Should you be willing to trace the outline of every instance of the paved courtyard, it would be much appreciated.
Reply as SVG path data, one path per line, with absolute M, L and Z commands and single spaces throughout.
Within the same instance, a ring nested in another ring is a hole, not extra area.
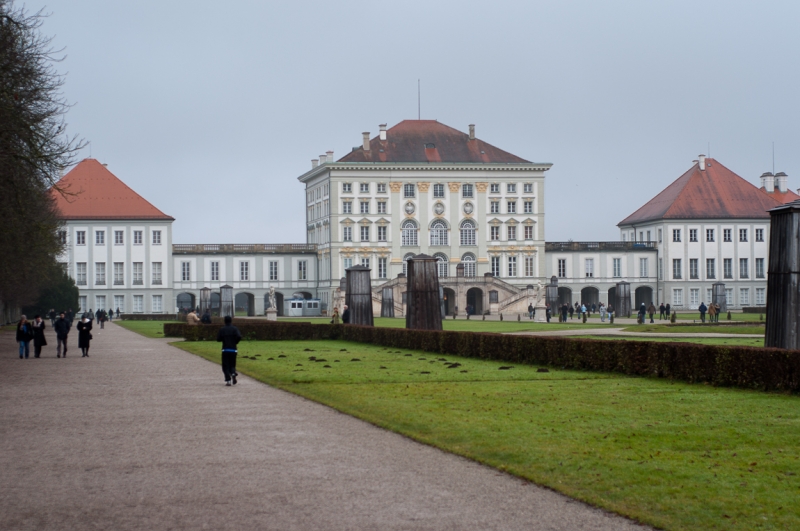
M 90 359 L 81 358 L 74 329 L 67 359 L 57 359 L 52 335 L 41 359 L 20 360 L 11 334 L 0 334 L 0 529 L 29 530 L 144 529 L 151 530 L 336 529 L 625 530 L 643 527 L 494 470 L 417 443 L 322 406 L 244 377 L 236 387 L 225 387 L 219 366 L 168 345 L 164 340 L 148 339 L 109 323 L 104 330 L 95 329 Z

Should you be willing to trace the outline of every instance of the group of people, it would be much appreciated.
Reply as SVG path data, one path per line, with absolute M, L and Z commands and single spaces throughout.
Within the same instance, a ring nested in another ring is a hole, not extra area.
M 19 345 L 19 359 L 28 359 L 30 354 L 30 343 L 33 342 L 34 348 L 34 358 L 40 358 L 43 346 L 48 345 L 45 334 L 46 323 L 38 313 L 31 322 L 26 315 L 22 315 L 16 329 L 16 340 Z M 73 325 L 74 314 L 71 309 L 66 312 L 61 312 L 56 316 L 55 311 L 51 310 L 48 315 L 57 340 L 57 358 L 66 357 L 68 349 L 67 345 L 68 337 Z M 82 352 L 82 357 L 89 357 L 90 344 L 93 337 L 91 333 L 94 313 L 85 312 L 80 318 L 76 328 L 78 332 L 78 347 Z M 98 316 L 98 322 L 104 323 Z
M 191 325 L 206 324 L 212 324 L 212 320 L 210 310 L 206 309 L 202 316 L 199 316 L 199 310 L 191 309 L 186 315 L 186 320 L 187 324 Z
M 709 318 L 709 322 L 719 322 L 719 316 L 721 312 L 721 307 L 719 303 L 710 303 L 707 307 L 702 301 L 698 309 L 700 316 L 701 322 L 706 323 L 706 312 Z
M 348 306 L 344 304 L 342 314 L 340 316 L 339 309 L 335 307 L 332 314 L 331 324 L 349 324 L 350 318 L 350 311 Z
M 583 319 L 584 315 L 588 318 L 594 313 L 600 313 L 601 322 L 605 322 L 607 317 L 612 318 L 614 311 L 613 305 L 610 304 L 606 305 L 602 302 L 589 304 L 577 302 L 573 305 L 565 302 L 559 309 L 560 321 L 565 322 L 574 318 Z

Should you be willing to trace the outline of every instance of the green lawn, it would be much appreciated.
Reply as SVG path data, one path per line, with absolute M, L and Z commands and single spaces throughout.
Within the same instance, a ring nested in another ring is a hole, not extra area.
M 456 331 L 493 332 L 501 333 L 508 332 L 558 330 L 567 330 L 596 327 L 600 325 L 599 321 L 594 323 L 588 322 L 584 324 L 577 320 L 573 322 L 563 323 L 552 322 L 548 323 L 537 323 L 524 319 L 519 322 L 515 319 L 502 321 L 483 321 L 479 318 L 469 320 L 461 319 L 455 320 L 451 319 L 443 321 L 443 329 Z M 378 317 L 373 320 L 376 327 L 384 327 L 405 328 L 405 318 L 384 318 Z M 280 318 L 280 321 L 295 322 L 307 322 L 325 324 L 330 322 L 330 318 Z M 603 327 L 619 328 L 624 325 L 611 325 L 602 322 Z
M 286 342 L 243 342 L 240 346 L 239 371 L 270 384 L 320 402 L 373 423 L 541 484 L 573 497 L 664 529 L 709 530 L 800 529 L 800 448 L 796 442 L 800 419 L 799 397 L 606 374 L 552 369 L 540 374 L 535 367 L 386 348 L 342 341 Z M 219 364 L 219 346 L 209 342 L 174 344 Z
M 731 321 L 750 322 L 759 322 L 760 315 L 751 313 L 731 312 Z M 691 321 L 694 320 L 700 322 L 700 313 L 696 311 L 694 312 L 679 312 L 677 318 L 679 320 L 687 320 Z M 723 313 L 720 317 L 719 322 L 722 323 L 727 321 L 727 313 Z M 658 314 L 656 314 L 656 320 L 658 320 Z M 763 318 L 766 318 L 765 313 Z
M 127 329 L 138 333 L 146 337 L 153 338 L 160 338 L 164 337 L 163 330 L 163 325 L 166 323 L 177 322 L 179 321 L 130 321 L 116 320 L 113 322 Z
M 625 332 L 648 333 L 709 333 L 732 334 L 756 334 L 763 335 L 765 332 L 765 326 L 761 325 L 721 325 L 709 324 L 683 325 L 677 326 L 666 324 L 645 324 L 643 325 L 635 325 L 624 328 Z
M 568 336 L 571 338 L 580 338 L 617 341 L 639 341 L 662 342 L 683 342 L 706 345 L 718 345 L 739 346 L 760 347 L 764 346 L 764 338 L 714 338 L 692 337 L 655 337 L 641 336 L 637 337 L 629 336 L 620 336 L 586 335 L 584 336 Z

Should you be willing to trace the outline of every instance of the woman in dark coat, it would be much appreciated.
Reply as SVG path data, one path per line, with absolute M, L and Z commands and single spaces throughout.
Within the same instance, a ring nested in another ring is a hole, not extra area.
M 78 323 L 77 328 L 79 332 L 78 341 L 78 346 L 82 352 L 82 357 L 89 357 L 90 342 L 92 338 L 91 332 L 92 328 L 92 323 L 91 318 L 85 317 Z
M 46 326 L 40 315 L 36 315 L 32 327 L 33 331 L 34 353 L 34 358 L 39 358 L 41 353 L 42 347 L 47 345 L 47 343 L 44 332 Z

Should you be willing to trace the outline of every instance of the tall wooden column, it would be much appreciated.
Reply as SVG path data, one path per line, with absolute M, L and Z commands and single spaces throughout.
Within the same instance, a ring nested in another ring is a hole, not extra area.
M 383 287 L 382 290 L 381 317 L 395 317 L 394 312 L 394 302 L 393 287 Z
M 349 324 L 357 325 L 374 326 L 371 283 L 370 275 L 371 269 L 365 266 L 357 265 L 346 270 L 347 288 L 345 303 L 348 307 L 350 312 Z
M 769 250 L 769 258 L 765 346 L 797 350 L 800 346 L 800 200 L 770 210 L 771 220 Z
M 615 306 L 614 310 L 617 317 L 624 317 L 629 318 L 631 315 L 631 304 L 630 283 L 623 281 L 616 284 L 615 297 Z
M 722 282 L 718 282 L 713 284 L 712 285 L 712 299 L 711 303 L 720 305 L 720 312 L 728 312 L 727 300 L 725 284 Z
M 418 254 L 408 261 L 408 280 L 407 299 L 406 328 L 411 329 L 434 330 L 442 330 L 441 302 L 439 292 L 439 285 L 437 271 L 437 259 L 428 255 Z

